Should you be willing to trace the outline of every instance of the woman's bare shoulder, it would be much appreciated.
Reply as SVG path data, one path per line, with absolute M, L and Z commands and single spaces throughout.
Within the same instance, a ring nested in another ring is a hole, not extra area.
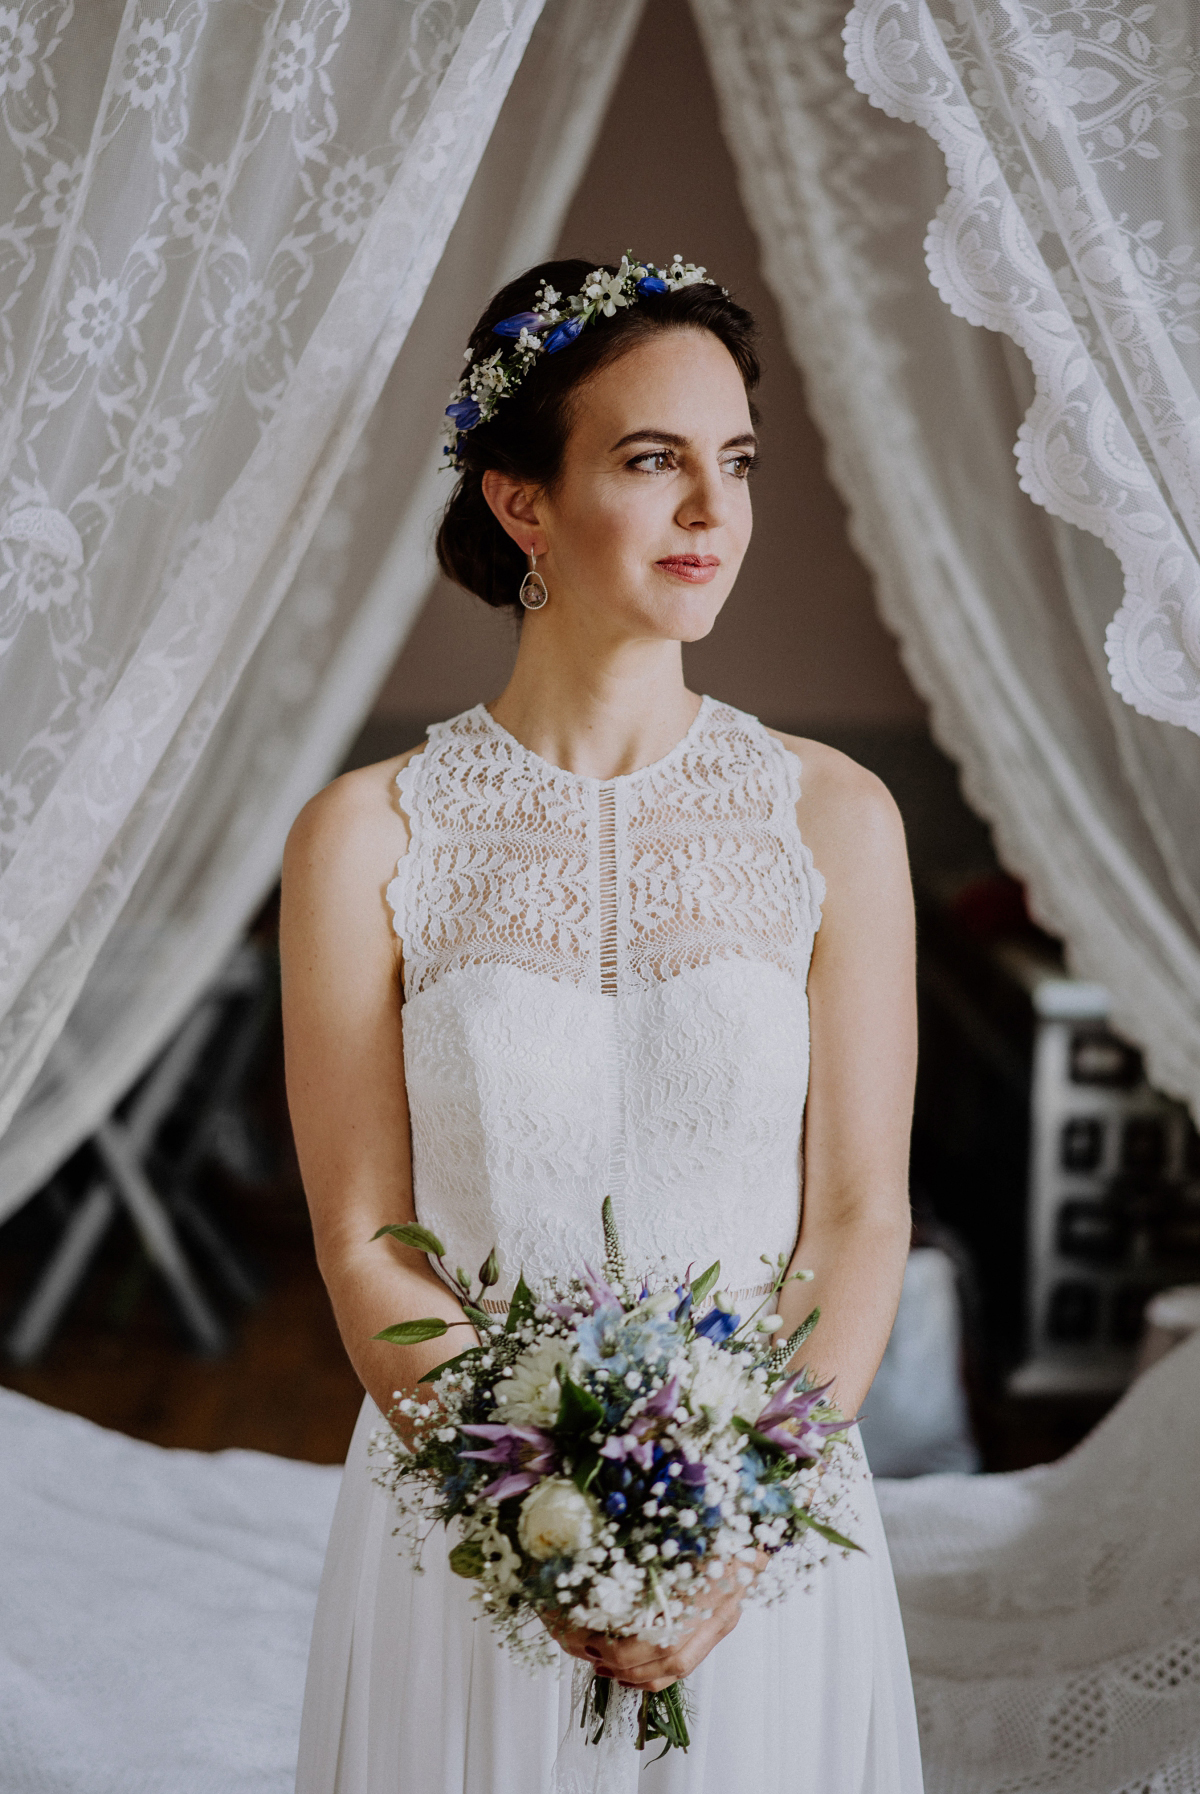
M 883 815 L 900 815 L 895 801 L 883 780 L 843 752 L 815 739 L 793 736 L 771 729 L 769 733 L 801 762 L 801 803 L 811 812 L 829 805 L 840 807 L 850 805 L 861 811 L 876 809 Z
M 892 873 L 907 882 L 907 856 L 902 818 L 894 798 L 882 779 L 844 753 L 818 740 L 793 736 L 770 729 L 772 735 L 801 762 L 801 796 L 796 808 L 800 827 L 818 865 L 836 863 L 872 875 Z
M 409 832 L 396 785 L 397 774 L 424 748 L 422 744 L 404 753 L 341 775 L 311 798 L 300 812 L 290 830 L 284 854 L 284 887 L 343 897 L 354 891 L 377 891 L 381 881 L 386 884 L 408 847 Z

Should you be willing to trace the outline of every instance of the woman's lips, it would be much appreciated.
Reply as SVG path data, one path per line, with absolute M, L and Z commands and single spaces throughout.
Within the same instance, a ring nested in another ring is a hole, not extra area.
M 708 583 L 714 576 L 720 564 L 719 558 L 715 556 L 682 555 L 660 559 L 656 564 L 668 573 L 692 583 Z

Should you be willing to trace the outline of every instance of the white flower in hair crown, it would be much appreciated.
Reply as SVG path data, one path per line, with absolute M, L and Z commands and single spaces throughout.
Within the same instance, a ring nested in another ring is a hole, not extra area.
M 714 285 L 704 269 L 676 255 L 666 269 L 637 261 L 628 253 L 614 274 L 598 268 L 589 275 L 580 293 L 565 298 L 546 282 L 535 291 L 534 309 L 503 319 L 492 328 L 495 335 L 511 341 L 511 347 L 500 346 L 488 357 L 473 362 L 470 348 L 465 353 L 470 368 L 454 390 L 446 410 L 446 465 L 461 470 L 463 438 L 481 423 L 489 421 L 500 402 L 514 392 L 542 354 L 554 354 L 573 343 L 585 326 L 647 297 L 667 293 L 698 284 Z

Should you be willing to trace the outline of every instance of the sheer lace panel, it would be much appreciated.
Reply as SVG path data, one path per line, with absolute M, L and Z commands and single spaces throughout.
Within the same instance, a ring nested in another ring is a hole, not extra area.
M 608 782 L 564 772 L 525 749 L 480 706 L 430 730 L 429 746 L 398 775 L 400 800 L 411 825 L 411 845 L 388 892 L 405 953 L 405 995 L 410 998 L 453 970 L 500 963 L 605 995 L 652 984 L 718 960 L 739 958 L 773 966 L 804 982 L 824 888 L 795 822 L 800 763 L 751 717 L 706 698 L 687 735 L 663 760 Z

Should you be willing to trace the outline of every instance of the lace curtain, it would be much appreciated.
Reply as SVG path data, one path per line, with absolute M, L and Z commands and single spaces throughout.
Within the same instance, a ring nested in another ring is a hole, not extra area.
M 0 1216 L 20 1202 L 98 1121 L 174 1029 L 273 883 L 295 810 L 334 772 L 432 581 L 431 518 L 439 502 L 440 409 L 482 294 L 553 245 L 640 9 L 640 0 L 550 0 L 534 31 L 541 0 L 247 0 L 73 9 L 43 3 L 0 11 L 0 99 L 7 128 L 8 231 L 0 231 L 8 405 L 0 538 L 0 1108 Z
M 747 208 L 859 547 L 941 744 L 959 762 L 968 798 L 992 824 L 1004 863 L 1025 880 L 1036 917 L 1066 941 L 1072 966 L 1113 992 L 1115 1024 L 1145 1047 L 1152 1077 L 1200 1111 L 1200 738 L 1200 692 L 1192 588 L 1200 442 L 1192 377 L 1200 366 L 1191 336 L 1200 290 L 1186 275 L 1200 249 L 1193 91 L 1200 93 L 1193 12 L 1116 0 L 1082 0 L 1068 12 L 1014 0 L 862 0 L 848 18 L 840 0 L 694 0 Z M 934 136 L 886 116 L 847 80 L 846 51 L 856 77 L 894 112 L 920 116 Z

